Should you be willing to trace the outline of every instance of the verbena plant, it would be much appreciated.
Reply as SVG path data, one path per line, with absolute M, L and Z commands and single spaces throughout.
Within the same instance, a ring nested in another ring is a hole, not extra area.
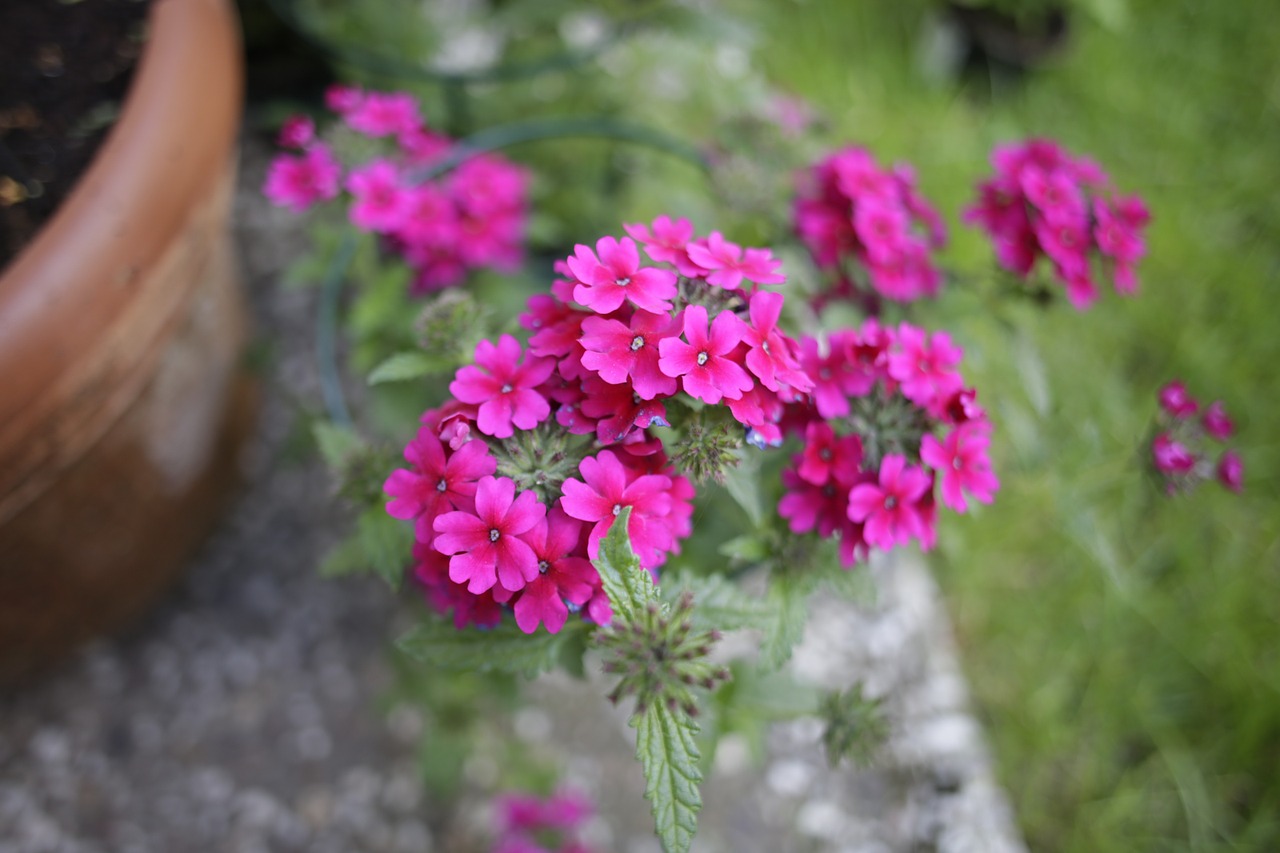
M 432 668 L 531 675 L 556 667 L 581 674 L 586 651 L 597 651 L 614 702 L 629 702 L 657 833 L 667 851 L 687 850 L 695 831 L 702 775 L 698 720 L 717 705 L 708 700 L 732 675 L 714 648 L 723 631 L 749 629 L 761 634 L 759 657 L 732 665 L 738 677 L 755 677 L 784 665 L 804 631 L 807 596 L 822 585 L 846 589 L 847 574 L 874 549 L 935 544 L 940 506 L 960 514 L 993 499 L 1000 484 L 987 456 L 994 427 L 959 369 L 963 353 L 947 333 L 889 317 L 942 294 L 949 277 L 934 257 L 947 238 L 943 219 L 921 195 L 908 167 L 882 168 L 865 149 L 842 148 L 800 173 L 788 220 L 804 252 L 782 252 L 736 244 L 726 235 L 665 214 L 577 244 L 529 300 L 516 328 L 494 328 L 492 313 L 462 290 L 445 290 L 408 312 L 408 293 L 431 293 L 463 281 L 469 268 L 517 266 L 527 215 L 527 173 L 504 158 L 426 129 L 411 98 L 344 88 L 330 94 L 341 128 L 323 141 L 306 120 L 288 124 L 281 142 L 296 150 L 274 163 L 265 190 L 275 201 L 300 209 L 341 198 L 354 229 L 373 236 L 382 256 L 400 256 L 408 270 L 398 307 L 372 328 L 399 325 L 396 349 L 372 369 L 372 384 L 428 388 L 427 377 L 443 375 L 449 393 L 424 410 L 399 466 L 384 460 L 343 423 L 320 426 L 318 438 L 361 510 L 354 535 L 329 561 L 333 571 L 373 568 L 396 586 L 408 574 L 428 605 L 400 648 Z M 1100 283 L 1133 294 L 1148 214 L 1139 198 L 1115 194 L 1102 168 L 1041 139 L 1001 148 L 965 219 L 989 232 L 1014 293 L 1049 304 L 1060 290 L 1081 311 L 1098 300 Z M 1216 465 L 1198 461 L 1187 444 L 1231 434 L 1220 404 L 1207 410 L 1200 429 L 1185 426 L 1195 407 L 1174 389 L 1161 402 L 1182 433 L 1160 432 L 1153 444 L 1153 467 L 1181 484 L 1215 475 L 1234 490 L 1242 483 L 1239 457 L 1230 453 Z M 874 730 L 859 690 L 851 689 L 809 703 L 826 718 L 832 759 L 866 748 L 855 729 Z M 712 492 L 741 507 L 738 526 L 705 513 L 721 558 L 685 557 L 698 502 Z

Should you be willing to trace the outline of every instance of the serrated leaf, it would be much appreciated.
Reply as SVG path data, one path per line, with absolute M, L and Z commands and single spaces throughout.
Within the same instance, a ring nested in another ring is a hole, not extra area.
M 458 629 L 450 622 L 437 619 L 420 623 L 397 641 L 397 647 L 420 663 L 443 669 L 462 671 L 496 671 L 533 676 L 554 667 L 559 660 L 562 648 L 584 630 L 584 623 L 569 623 L 556 635 L 542 630 L 531 635 L 523 633 L 513 622 L 504 622 L 490 629 L 470 628 Z
M 601 541 L 597 559 L 593 562 L 599 574 L 613 611 L 621 621 L 628 622 L 650 602 L 658 599 L 658 592 L 648 571 L 640 566 L 639 559 L 632 548 L 627 530 L 631 508 L 625 506 L 616 517 L 608 535 Z
M 779 617 L 772 602 L 753 597 L 722 575 L 698 576 L 682 574 L 664 578 L 660 591 L 664 600 L 674 603 L 686 591 L 693 594 L 695 604 L 692 613 L 694 626 L 701 629 L 732 630 L 742 628 L 767 629 Z
M 632 718 L 631 724 L 637 731 L 636 754 L 641 763 L 646 781 L 645 797 L 650 801 L 656 831 L 665 853 L 687 853 L 697 828 L 697 816 L 701 806 L 699 786 L 702 780 L 699 751 L 695 739 L 699 729 L 696 723 L 681 711 L 673 711 L 664 705 L 656 703 L 645 711 Z
M 812 578 L 774 572 L 766 598 L 776 607 L 776 618 L 766 629 L 762 639 L 760 665 L 766 670 L 778 669 L 789 660 L 793 650 L 803 637 L 808 615 L 807 606 L 807 597 L 813 586 Z
M 394 589 L 399 589 L 412 550 L 413 534 L 410 526 L 388 515 L 380 505 L 364 511 L 357 517 L 357 538 L 370 567 Z
M 312 424 L 311 430 L 313 438 L 325 462 L 332 468 L 339 469 L 352 453 L 363 446 L 363 440 L 351 429 L 326 420 L 318 420 Z
M 387 382 L 404 381 L 419 378 L 440 370 L 440 360 L 420 351 L 405 351 L 391 356 L 375 367 L 368 377 L 368 384 L 375 385 Z

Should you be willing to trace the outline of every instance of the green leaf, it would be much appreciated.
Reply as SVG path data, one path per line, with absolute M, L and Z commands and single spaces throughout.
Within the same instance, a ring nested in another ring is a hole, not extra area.
M 696 576 L 681 573 L 672 577 L 666 577 L 659 591 L 666 601 L 675 603 L 685 591 L 693 593 L 695 603 L 692 614 L 695 627 L 703 629 L 731 630 L 742 628 L 768 629 L 780 617 L 773 602 L 753 597 L 722 575 Z
M 1041 419 L 1047 416 L 1051 402 L 1049 385 L 1046 369 L 1039 350 L 1031 336 L 1024 331 L 1019 331 L 1014 341 L 1015 364 L 1019 373 L 1028 400 Z
M 627 530 L 631 507 L 624 507 L 616 517 L 609 533 L 601 542 L 597 558 L 594 562 L 616 618 L 624 622 L 629 622 L 652 601 L 657 600 L 658 592 L 648 571 L 641 567 L 639 560 L 632 548 Z
M 760 664 L 766 671 L 779 668 L 790 659 L 793 649 L 803 637 L 808 617 L 807 598 L 813 587 L 812 577 L 776 572 L 771 576 L 769 589 L 766 597 L 776 609 L 776 618 L 766 629 L 761 646 Z
M 719 553 L 737 563 L 748 565 L 761 562 L 770 556 L 769 546 L 763 537 L 756 534 L 743 534 L 722 544 L 719 548 Z
M 697 723 L 681 711 L 673 711 L 661 703 L 656 704 L 632 718 L 631 725 L 637 729 L 637 757 L 641 762 L 646 782 L 645 796 L 650 801 L 656 832 L 666 853 L 687 853 L 697 828 L 697 814 L 702 806 L 698 787 L 703 777 L 699 766 L 700 756 L 695 739 L 698 729 Z
M 755 528 L 760 528 L 764 525 L 765 513 L 760 488 L 761 479 L 759 473 L 761 455 L 756 452 L 745 452 L 741 449 L 737 451 L 739 458 L 738 465 L 730 466 L 725 472 L 725 488 L 730 495 L 746 513 Z
M 357 534 L 353 534 L 331 549 L 322 562 L 318 569 L 322 577 L 338 577 L 368 571 L 369 565 L 363 546 Z
M 524 633 L 512 622 L 504 622 L 491 629 L 468 628 L 459 630 L 449 621 L 434 619 L 419 624 L 397 641 L 398 648 L 421 663 L 442 669 L 461 671 L 499 671 L 532 677 L 555 666 L 560 658 L 562 648 L 586 628 L 584 622 L 569 623 L 558 633 L 552 634 L 544 630 L 530 635 Z
M 367 380 L 370 385 L 415 379 L 440 370 L 440 360 L 420 351 L 405 351 L 391 356 L 374 368 Z
M 316 420 L 311 428 L 313 438 L 328 467 L 339 470 L 355 451 L 363 447 L 364 442 L 353 430 L 326 420 Z
M 411 526 L 388 515 L 383 507 L 375 506 L 364 511 L 357 517 L 357 538 L 371 568 L 394 589 L 399 589 L 412 550 L 413 534 Z

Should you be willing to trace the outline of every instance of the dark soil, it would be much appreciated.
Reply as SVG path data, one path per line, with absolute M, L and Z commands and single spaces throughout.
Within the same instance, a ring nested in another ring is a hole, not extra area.
M 115 121 L 145 37 L 145 17 L 150 0 L 5 0 L 0 16 L 0 270 L 5 267 L 54 212 L 73 187 Z

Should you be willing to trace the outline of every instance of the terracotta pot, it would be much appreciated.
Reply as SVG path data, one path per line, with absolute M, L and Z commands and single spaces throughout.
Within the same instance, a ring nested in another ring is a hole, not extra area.
M 0 626 L 0 681 L 10 681 L 103 630 L 119 627 L 156 597 L 215 522 L 237 480 L 237 455 L 252 418 L 254 387 L 240 368 L 247 320 L 228 228 L 243 72 L 238 31 L 230 0 L 154 0 L 149 19 L 149 38 L 118 121 L 83 178 L 48 224 L 0 278 Z

